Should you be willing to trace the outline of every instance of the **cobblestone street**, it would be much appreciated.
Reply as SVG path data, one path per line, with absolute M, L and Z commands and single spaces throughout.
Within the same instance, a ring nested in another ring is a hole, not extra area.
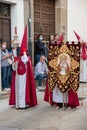
M 87 99 L 85 98 L 84 97 L 83 106 L 79 106 L 78 108 L 70 110 L 68 109 L 63 110 L 63 109 L 56 110 L 56 108 L 51 106 L 43 101 L 44 93 L 45 92 L 37 92 L 38 100 L 38 106 L 34 108 L 30 108 L 22 110 L 17 110 L 13 107 L 9 107 L 8 104 L 8 98 L 4 99 L 0 101 L 0 130 L 87 130 Z M 82 91 L 80 88 L 79 93 L 79 95 L 83 93 L 80 92 Z M 86 90 L 85 87 L 84 89 Z M 85 85 L 86 87 L 86 84 Z

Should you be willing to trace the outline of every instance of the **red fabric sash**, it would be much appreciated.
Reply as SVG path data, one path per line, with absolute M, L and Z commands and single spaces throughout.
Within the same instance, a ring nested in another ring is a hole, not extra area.
M 82 44 L 82 50 L 81 57 L 84 61 L 85 59 L 86 61 L 87 57 L 85 46 L 85 43 Z

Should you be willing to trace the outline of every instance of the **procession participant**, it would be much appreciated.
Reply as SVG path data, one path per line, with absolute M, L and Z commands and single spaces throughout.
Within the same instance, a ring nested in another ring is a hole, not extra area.
M 74 108 L 78 106 L 79 106 L 79 102 L 77 93 L 73 92 L 74 91 L 70 89 L 69 91 L 63 94 L 60 90 L 57 85 L 54 87 L 53 92 L 49 87 L 48 81 L 47 81 L 45 93 L 44 99 L 45 101 L 51 103 L 49 104 L 58 106 L 56 108 L 58 109 L 63 106 L 63 103 L 68 106 L 72 108 Z M 70 72 L 70 58 L 66 57 L 68 55 L 64 54 L 62 54 L 58 57 L 60 57 L 58 61 L 57 60 L 58 72 L 59 73 L 62 75 L 65 75 Z M 61 42 L 59 44 L 63 41 L 63 35 L 61 35 L 59 39 L 61 39 Z
M 17 57 L 14 58 L 15 66 L 14 64 L 15 71 L 13 72 L 12 79 L 12 83 L 10 95 L 9 105 L 15 105 L 17 109 L 20 108 L 32 107 L 36 105 L 37 105 L 36 86 L 35 88 L 34 78 L 33 67 L 32 69 L 31 58 L 28 56 L 27 51 L 27 26 L 26 26 L 24 34 L 22 41 L 21 47 L 20 50 L 20 55 L 17 59 Z
M 82 43 L 83 41 L 83 40 L 74 30 L 74 33 L 78 41 L 78 42 Z
M 64 93 L 64 95 L 63 94 L 59 89 L 57 85 L 54 87 L 53 92 L 49 87 L 48 81 L 47 80 L 45 93 L 44 97 L 44 101 L 48 102 L 49 103 L 51 104 L 49 105 L 55 105 L 56 107 L 56 109 L 58 109 L 62 107 L 63 107 L 63 101 L 64 103 L 67 107 L 76 108 L 78 105 L 79 107 L 79 101 L 77 93 L 70 89 L 68 92 Z M 64 96 L 64 100 L 63 97 L 63 95 Z
M 60 90 L 57 85 L 56 85 L 53 90 L 51 100 L 52 98 L 51 104 L 53 100 L 54 104 L 56 104 L 58 110 L 61 106 L 62 108 L 63 101 L 66 105 L 68 102 L 68 93 L 67 92 L 63 94 Z M 68 61 L 67 55 L 63 54 L 62 54 L 60 55 L 59 56 L 59 57 L 57 61 L 58 71 L 61 75 L 67 75 L 65 74 L 69 73 L 70 69 L 69 64 L 70 60 L 68 63 L 67 59 Z M 64 97 L 64 101 L 63 99 Z
M 87 81 L 87 43 L 85 42 L 86 43 L 82 43 L 81 48 L 81 68 L 80 81 L 86 83 Z
M 79 35 L 74 31 L 74 33 L 78 41 L 81 41 L 82 45 L 81 43 L 80 57 L 81 55 L 80 62 L 80 82 L 82 82 L 86 83 L 87 81 L 87 43 L 85 42 L 83 42 L 83 41 Z
M 64 38 L 64 34 L 62 33 L 57 42 L 58 45 L 61 45 L 62 41 L 63 43 Z
M 50 90 L 49 85 L 47 80 L 47 84 L 46 84 L 45 96 L 44 96 L 44 99 L 46 102 L 49 102 L 51 105 L 56 105 L 57 106 L 57 110 L 59 107 L 62 107 L 62 102 L 63 102 L 62 94 L 61 91 L 58 89 L 57 85 L 54 87 L 53 91 Z M 62 35 L 60 37 L 58 37 L 58 34 L 56 34 L 56 36 L 57 38 L 56 39 L 57 39 L 56 43 L 58 43 L 58 45 L 60 45 L 60 43 L 63 41 L 63 37 L 62 37 L 62 40 L 61 37 Z M 59 68 L 59 65 L 58 65 L 58 68 Z M 59 40 L 60 40 L 60 41 Z M 59 41 L 59 42 L 58 41 Z M 60 96 L 59 96 L 60 95 Z M 61 100 L 61 101 L 60 101 Z

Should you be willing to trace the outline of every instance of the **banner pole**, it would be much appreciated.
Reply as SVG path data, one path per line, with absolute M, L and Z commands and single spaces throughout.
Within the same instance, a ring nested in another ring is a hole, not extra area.
M 81 106 L 83 106 L 83 85 L 82 88 L 82 95 Z
M 64 92 L 63 95 L 63 111 L 65 109 L 64 104 Z

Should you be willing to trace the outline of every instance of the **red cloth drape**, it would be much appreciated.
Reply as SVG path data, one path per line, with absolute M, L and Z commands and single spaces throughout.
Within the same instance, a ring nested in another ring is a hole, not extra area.
M 85 60 L 87 59 L 86 49 L 85 46 L 86 46 L 84 42 L 81 47 L 82 48 L 81 57 L 84 61 Z
M 79 102 L 77 93 L 76 93 L 71 90 L 68 92 L 68 105 L 73 108 L 77 106 L 79 106 Z M 48 82 L 46 84 L 46 88 L 44 97 L 44 101 L 45 101 L 49 103 L 52 105 L 56 104 L 58 103 L 53 102 L 52 99 L 52 94 L 53 94 L 51 90 L 49 89 Z

